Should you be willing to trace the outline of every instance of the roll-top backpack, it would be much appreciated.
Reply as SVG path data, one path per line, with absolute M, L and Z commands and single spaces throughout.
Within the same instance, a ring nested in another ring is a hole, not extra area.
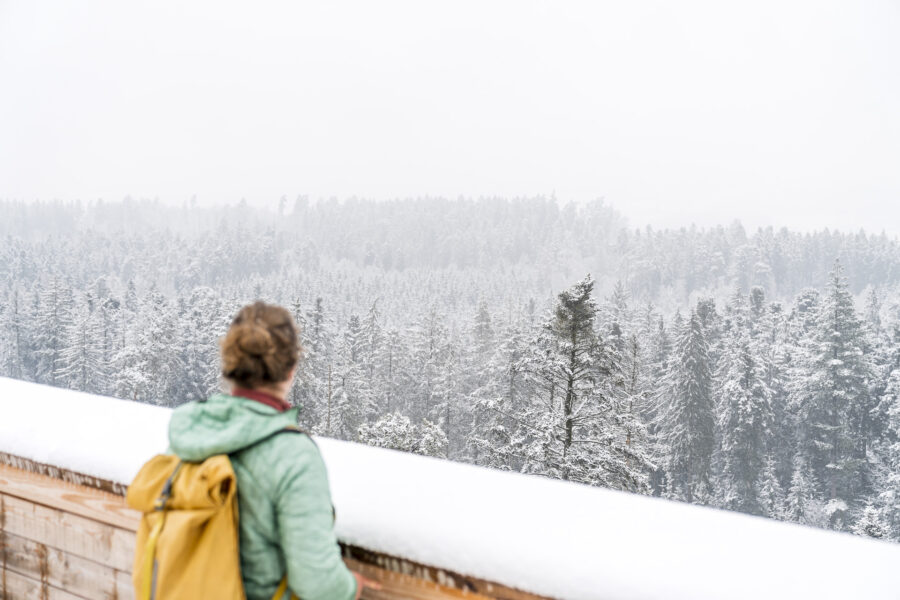
M 183 462 L 176 455 L 162 454 L 154 457 L 144 464 L 127 491 L 126 499 L 129 506 L 143 513 L 138 529 L 132 575 L 136 600 L 245 600 L 240 567 L 237 490 L 237 481 L 228 455 L 215 455 L 199 463 Z M 288 587 L 285 576 L 272 599 L 280 600 Z M 258 441 L 254 445 L 282 431 L 302 433 L 300 429 L 288 427 Z

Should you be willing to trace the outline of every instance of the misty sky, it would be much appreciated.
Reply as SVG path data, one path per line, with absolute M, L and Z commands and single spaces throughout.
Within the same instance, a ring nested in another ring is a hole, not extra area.
M 120 199 L 127 194 L 180 203 L 196 194 L 201 203 L 247 201 L 274 206 L 281 195 L 392 197 L 556 194 L 561 200 L 604 197 L 637 225 L 726 224 L 739 217 L 749 227 L 766 224 L 804 229 L 823 227 L 900 231 L 900 3 L 893 0 L 578 2 L 403 1 L 243 2 L 158 0 L 153 2 L 0 0 L 0 198 Z

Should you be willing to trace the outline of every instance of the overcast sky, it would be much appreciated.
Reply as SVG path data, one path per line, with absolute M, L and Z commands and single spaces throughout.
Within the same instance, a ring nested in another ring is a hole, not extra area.
M 247 201 L 274 206 L 281 194 L 370 198 L 554 194 L 563 201 L 603 197 L 637 225 L 726 224 L 739 217 L 750 228 L 763 224 L 808 229 L 826 226 L 900 233 L 900 3 L 895 0 L 528 2 L 385 0 L 298 2 L 0 0 L 0 198 L 119 199 L 127 194 L 180 203 L 195 194 L 202 203 Z

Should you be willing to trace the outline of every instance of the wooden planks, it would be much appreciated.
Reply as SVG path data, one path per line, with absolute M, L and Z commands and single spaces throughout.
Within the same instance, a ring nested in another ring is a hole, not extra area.
M 136 531 L 140 516 L 138 512 L 131 509 L 125 504 L 123 496 L 110 492 L 56 479 L 51 476 L 32 472 L 0 464 L 0 494 L 26 499 L 30 502 L 58 509 L 62 511 L 132 531 Z
M 64 590 L 48 585 L 12 571 L 5 571 L 2 582 L 3 586 L 0 590 L 0 598 L 6 600 L 86 600 Z
M 448 587 L 437 583 L 421 580 L 410 575 L 388 571 L 384 569 L 357 561 L 353 559 L 344 559 L 350 569 L 382 584 L 382 590 L 365 589 L 362 596 L 363 600 L 395 600 L 399 598 L 411 600 L 447 600 L 456 599 L 479 600 L 494 600 L 490 597 L 474 592 Z
M 133 596 L 133 588 L 129 574 L 76 555 L 9 533 L 4 533 L 6 568 L 18 574 L 89 600 L 131 600 Z
M 72 471 L 0 451 L 0 466 L 8 466 L 24 472 L 47 476 L 57 481 L 72 483 L 93 489 L 110 492 L 115 495 L 124 496 L 127 486 L 120 483 Z
M 133 558 L 135 533 L 93 520 L 18 498 L 2 494 L 0 498 L 0 508 L 4 515 L 4 533 L 17 536 L 93 561 L 120 571 L 130 572 Z
M 345 561 L 353 570 L 358 570 L 354 564 L 377 568 L 383 573 L 377 577 L 384 577 L 390 581 L 395 581 L 394 575 L 400 574 L 423 584 L 437 584 L 439 589 L 457 591 L 467 594 L 459 597 L 474 598 L 489 598 L 495 600 L 547 600 L 546 598 L 506 586 L 408 560 L 347 545 L 342 545 Z M 450 595 L 438 597 L 458 597 Z

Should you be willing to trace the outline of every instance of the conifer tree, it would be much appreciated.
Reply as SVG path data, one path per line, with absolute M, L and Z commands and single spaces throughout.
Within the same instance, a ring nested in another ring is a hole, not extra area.
M 409 332 L 410 346 L 410 395 L 419 399 L 418 405 L 407 404 L 402 411 L 416 419 L 425 418 L 438 402 L 436 396 L 441 367 L 444 363 L 448 332 L 443 320 L 435 307 L 431 307 L 425 314 L 416 321 Z
M 56 380 L 61 386 L 90 393 L 101 393 L 107 388 L 108 364 L 104 362 L 102 348 L 98 343 L 102 340 L 101 327 L 98 311 L 89 309 L 88 302 L 84 301 L 71 313 L 71 321 L 65 326 L 64 345 L 60 353 L 56 375 Z
M 422 423 L 419 429 L 419 438 L 417 446 L 415 450 L 416 453 L 437 458 L 447 458 L 448 448 L 448 437 L 444 431 L 437 425 L 425 419 Z
M 872 335 L 879 336 L 882 330 L 881 309 L 882 303 L 875 287 L 871 287 L 867 296 L 864 315 L 866 324 L 869 328 Z
M 364 424 L 360 426 L 357 438 L 360 442 L 373 446 L 398 450 L 408 452 L 414 451 L 417 441 L 417 433 L 409 418 L 398 413 L 389 413 L 370 425 Z
M 887 526 L 882 520 L 874 505 L 868 504 L 864 509 L 858 520 L 854 524 L 851 531 L 857 535 L 879 539 L 886 538 L 889 534 Z
M 815 330 L 805 355 L 801 357 L 801 370 L 795 380 L 792 402 L 797 409 L 801 449 L 821 483 L 827 498 L 850 500 L 863 491 L 866 465 L 866 456 L 872 429 L 869 411 L 873 408 L 868 389 L 872 370 L 866 354 L 867 343 L 862 325 L 856 314 L 840 263 L 836 262 L 829 279 L 827 292 L 818 311 Z
M 293 313 L 299 311 L 302 317 L 298 318 L 302 351 L 301 360 L 297 370 L 297 381 L 291 390 L 290 403 L 301 407 L 300 416 L 302 423 L 313 430 L 328 435 L 333 435 L 332 424 L 338 422 L 336 415 L 336 394 L 338 373 L 336 367 L 336 358 L 334 350 L 337 334 L 330 313 L 326 311 L 323 299 L 317 296 L 310 311 L 304 311 L 299 305 L 294 308 Z
M 765 459 L 765 465 L 758 481 L 758 490 L 757 497 L 760 514 L 767 517 L 780 520 L 785 518 L 785 505 L 786 497 L 776 472 L 776 460 L 770 456 Z
M 196 287 L 186 299 L 184 313 L 180 316 L 179 335 L 184 341 L 181 351 L 184 371 L 182 380 L 185 392 L 183 398 L 179 398 L 176 402 L 206 399 L 217 390 L 221 368 L 219 354 L 219 339 L 227 332 L 228 318 L 217 294 L 210 287 Z
M 641 426 L 624 401 L 624 382 L 620 355 L 597 334 L 597 308 L 592 296 L 594 280 L 589 276 L 560 294 L 553 312 L 536 341 L 526 369 L 534 387 L 530 406 L 523 419 L 517 419 L 520 433 L 528 438 L 525 467 L 527 471 L 616 488 L 645 492 L 648 488 L 647 474 L 652 468 Z
M 470 401 L 474 411 L 474 423 L 468 442 L 475 463 L 496 468 L 521 468 L 524 451 L 518 442 L 524 442 L 523 436 L 516 434 L 517 420 L 526 408 L 528 389 L 525 370 L 526 365 L 527 337 L 519 327 L 511 325 L 504 330 L 497 347 L 482 372 L 485 380 L 471 392 Z
M 447 436 L 449 444 L 446 450 L 447 456 L 451 458 L 460 458 L 466 448 L 453 444 L 458 432 L 467 431 L 472 419 L 467 410 L 463 384 L 464 380 L 463 365 L 461 361 L 461 353 L 455 340 L 451 339 L 446 344 L 446 348 L 441 353 L 443 360 L 439 367 L 438 377 L 434 389 L 434 396 L 435 404 L 431 410 L 431 414 L 434 422 L 438 423 Z
M 189 392 L 185 389 L 183 376 L 184 364 L 181 350 L 184 344 L 177 314 L 165 297 L 155 289 L 150 289 L 146 303 L 140 307 L 140 319 L 136 320 L 128 332 L 128 342 L 116 358 L 115 390 L 119 397 L 166 406 L 177 406 L 187 399 Z
M 336 435 L 342 439 L 355 440 L 360 427 L 376 414 L 377 409 L 363 360 L 365 343 L 361 322 L 357 315 L 351 315 L 343 338 L 338 367 L 338 376 L 335 381 L 333 408 L 331 415 L 331 429 L 325 435 Z
M 820 518 L 821 508 L 818 501 L 818 484 L 812 471 L 802 455 L 798 455 L 794 461 L 792 475 L 786 503 L 786 516 L 788 520 L 803 524 L 816 524 Z
M 695 309 L 680 332 L 667 375 L 668 393 L 658 421 L 661 437 L 669 450 L 666 468 L 670 496 L 690 502 L 694 501 L 698 491 L 709 485 L 711 459 L 715 444 L 715 411 L 711 392 L 712 378 L 707 343 L 702 323 Z
M 877 492 L 875 505 L 879 512 L 880 521 L 885 525 L 887 538 L 900 542 L 900 367 L 891 372 L 880 403 L 887 418 L 886 434 L 877 446 L 880 465 L 875 478 Z
M 37 382 L 55 386 L 60 384 L 58 374 L 61 367 L 62 354 L 65 344 L 66 328 L 71 321 L 74 302 L 71 289 L 57 278 L 53 278 L 40 294 L 35 313 L 33 334 L 35 362 L 34 375 Z
M 756 514 L 763 513 L 758 497 L 758 486 L 773 425 L 773 415 L 770 391 L 765 384 L 761 366 L 747 333 L 742 333 L 732 344 L 724 358 L 726 366 L 720 392 L 719 432 L 720 430 L 723 475 L 731 492 L 722 502 L 726 508 Z
M 0 333 L 5 341 L 0 350 L 0 373 L 15 379 L 28 379 L 28 374 L 25 367 L 25 358 L 28 351 L 28 329 L 27 324 L 29 317 L 23 312 L 25 308 L 21 302 L 18 288 L 14 288 L 10 295 L 2 313 L 0 313 Z

